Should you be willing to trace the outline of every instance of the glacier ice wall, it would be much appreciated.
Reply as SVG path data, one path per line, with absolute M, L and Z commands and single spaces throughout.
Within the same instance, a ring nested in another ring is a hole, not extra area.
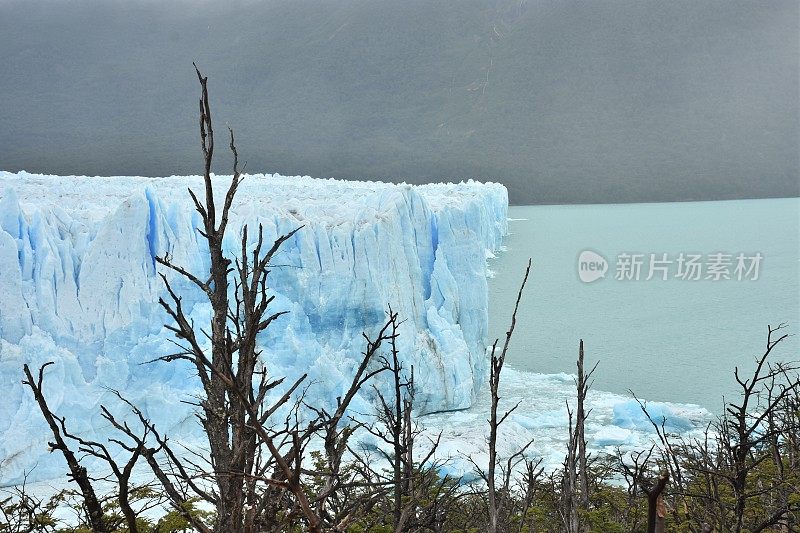
M 46 390 L 55 411 L 68 416 L 73 432 L 100 432 L 99 403 L 114 405 L 111 389 L 122 391 L 166 431 L 178 434 L 197 430 L 190 408 L 182 403 L 198 386 L 186 365 L 146 362 L 174 351 L 163 323 L 167 320 L 156 303 L 163 290 L 154 257 L 168 252 L 175 262 L 200 275 L 209 271 L 187 189 L 203 190 L 201 177 L 64 177 L 0 172 L 0 391 L 0 482 L 13 482 L 36 461 L 44 459 L 46 428 L 28 392 L 21 387 L 22 365 L 56 361 L 47 373 Z M 486 375 L 487 311 L 486 257 L 499 247 L 506 230 L 507 192 L 503 185 L 473 182 L 414 186 L 371 182 L 355 182 L 252 174 L 241 184 L 226 243 L 232 257 L 237 249 L 243 224 L 263 225 L 266 240 L 302 226 L 276 257 L 269 284 L 276 297 L 274 310 L 289 310 L 261 338 L 270 371 L 275 376 L 309 374 L 311 385 L 307 393 L 323 404 L 342 394 L 363 347 L 362 332 L 373 333 L 383 324 L 388 304 L 401 315 L 400 350 L 406 367 L 414 366 L 417 405 L 425 412 L 469 407 Z M 198 325 L 207 320 L 209 309 L 196 289 L 172 277 Z M 222 196 L 230 178 L 215 177 L 217 193 Z M 361 397 L 354 408 L 368 409 Z

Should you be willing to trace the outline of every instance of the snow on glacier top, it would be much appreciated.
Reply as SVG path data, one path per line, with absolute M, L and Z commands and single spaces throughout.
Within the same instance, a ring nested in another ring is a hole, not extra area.
M 303 176 L 284 176 L 276 174 L 246 174 L 239 188 L 234 210 L 242 209 L 243 204 L 255 211 L 266 211 L 287 219 L 294 219 L 300 222 L 312 217 L 319 224 L 336 225 L 345 220 L 367 222 L 394 207 L 388 198 L 412 189 L 424 196 L 429 208 L 436 211 L 460 205 L 490 191 L 499 197 L 508 196 L 502 184 L 469 180 L 458 183 L 439 183 L 416 185 L 375 181 L 353 181 Z M 203 176 L 142 177 L 138 176 L 62 176 L 0 171 L 0 199 L 12 189 L 22 208 L 41 207 L 56 207 L 66 210 L 84 220 L 96 220 L 106 215 L 134 193 L 143 191 L 149 187 L 157 191 L 161 197 L 180 202 L 191 202 L 186 189 L 191 188 L 199 195 L 203 190 Z M 212 175 L 215 185 L 215 196 L 223 197 L 230 180 L 230 175 Z

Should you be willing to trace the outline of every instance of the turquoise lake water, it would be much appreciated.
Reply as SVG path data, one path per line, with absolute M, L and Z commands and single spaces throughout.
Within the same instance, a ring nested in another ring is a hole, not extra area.
M 518 317 L 518 325 L 508 357 L 509 367 L 541 373 L 574 372 L 578 341 L 584 339 L 588 364 L 599 361 L 594 388 L 623 394 L 630 390 L 647 399 L 699 404 L 714 412 L 721 412 L 722 398 L 735 399 L 734 366 L 750 371 L 755 356 L 763 353 L 768 324 L 788 323 L 787 331 L 793 334 L 774 355 L 775 359 L 800 360 L 800 199 L 769 199 L 761 200 L 648 204 L 563 206 L 517 206 L 509 208 L 509 235 L 504 243 L 506 250 L 488 263 L 495 274 L 489 281 L 491 333 L 503 337 L 528 257 L 532 257 L 534 266 Z M 605 276 L 587 284 L 579 278 L 579 255 L 588 249 L 608 261 Z M 680 253 L 687 261 L 690 255 L 700 255 L 701 280 L 677 278 Z M 623 268 L 626 279 L 617 279 L 617 269 L 636 262 L 636 254 L 642 254 L 639 281 L 631 268 Z M 648 281 L 651 254 L 673 263 L 659 263 Z M 761 254 L 757 280 L 754 271 L 747 272 L 757 254 Z M 738 254 L 742 253 L 745 271 L 736 271 Z M 708 268 L 715 263 L 718 274 Z

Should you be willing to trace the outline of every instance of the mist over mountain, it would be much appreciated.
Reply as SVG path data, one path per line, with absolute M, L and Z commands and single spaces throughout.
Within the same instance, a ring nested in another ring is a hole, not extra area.
M 0 169 L 65 174 L 158 176 L 201 172 L 197 119 L 198 86 L 191 62 L 196 61 L 209 80 L 216 129 L 232 126 L 248 171 L 360 179 L 404 180 L 413 183 L 470 178 L 499 181 L 507 185 L 512 203 L 591 203 L 800 196 L 800 106 L 798 96 L 798 2 L 794 0 L 614 0 L 592 1 L 562 0 L 271 0 L 264 2 L 46 0 L 0 0 Z M 223 143 L 218 141 L 219 173 L 229 170 Z

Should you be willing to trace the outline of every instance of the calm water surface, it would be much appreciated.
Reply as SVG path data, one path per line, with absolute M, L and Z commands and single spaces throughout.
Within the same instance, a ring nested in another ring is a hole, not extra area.
M 623 394 L 629 389 L 647 399 L 700 404 L 718 413 L 724 396 L 733 399 L 736 392 L 733 370 L 736 365 L 751 370 L 753 358 L 764 351 L 767 325 L 787 322 L 791 333 L 800 334 L 800 199 L 758 200 L 653 204 L 569 206 L 519 206 L 509 208 L 509 235 L 505 242 L 506 250 L 489 263 L 496 276 L 490 280 L 490 330 L 494 336 L 503 336 L 528 256 L 533 258 L 534 268 L 523 302 L 507 364 L 518 369 L 543 373 L 573 372 L 580 337 L 585 341 L 588 362 L 600 361 L 594 387 Z M 705 279 L 711 254 L 731 254 L 730 279 L 689 281 L 676 278 L 678 255 L 701 254 Z M 588 284 L 578 277 L 578 258 L 583 250 L 595 251 L 609 262 L 605 277 Z M 622 253 L 643 254 L 640 280 L 615 280 Z M 762 255 L 758 280 L 735 279 L 736 255 Z M 673 263 L 666 265 L 669 279 L 663 280 L 660 270 L 648 281 L 650 253 L 660 259 L 665 252 Z M 785 360 L 800 360 L 798 336 L 789 338 L 775 356 Z

